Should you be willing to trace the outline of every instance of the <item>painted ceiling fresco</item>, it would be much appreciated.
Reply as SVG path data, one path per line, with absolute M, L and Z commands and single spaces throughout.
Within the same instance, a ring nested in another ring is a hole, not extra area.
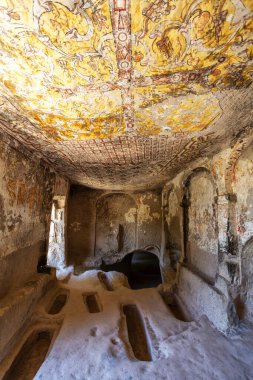
M 0 0 L 0 117 L 1 129 L 21 142 L 74 181 L 95 187 L 110 188 L 117 182 L 119 187 L 140 186 L 145 182 L 145 187 L 158 185 L 168 175 L 184 164 L 218 145 L 225 138 L 231 137 L 249 126 L 252 115 L 253 39 L 253 0 L 57 0 Z M 185 148 L 198 143 L 198 152 Z

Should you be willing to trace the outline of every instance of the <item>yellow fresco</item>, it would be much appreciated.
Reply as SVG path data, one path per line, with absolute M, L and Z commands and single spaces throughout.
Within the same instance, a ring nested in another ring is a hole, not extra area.
M 109 2 L 102 2 L 99 19 L 94 18 L 89 7 L 86 12 L 74 14 L 65 5 L 58 3 L 48 3 L 51 8 L 43 12 L 36 18 L 32 13 L 36 2 L 17 1 L 13 10 L 13 1 L 0 1 L 0 23 L 5 26 L 1 32 L 0 47 L 1 51 L 0 60 L 0 91 L 18 104 L 20 111 L 32 121 L 38 122 L 47 135 L 58 140 L 68 138 L 86 138 L 107 137 L 124 132 L 124 121 L 122 115 L 121 91 L 117 90 L 102 92 L 98 90 L 87 91 L 86 87 L 109 81 L 113 83 L 117 81 L 117 65 L 109 11 Z
M 134 96 L 135 102 L 135 120 L 139 134 L 149 134 L 149 131 L 157 131 L 161 133 L 167 132 L 171 132 L 175 133 L 180 132 L 197 132 L 206 128 L 222 115 L 222 110 L 216 97 L 212 94 L 206 94 L 204 93 L 185 98 L 185 96 L 180 96 L 176 97 L 172 96 L 168 90 L 167 86 L 160 86 L 152 90 L 142 88 L 136 89 Z
M 189 70 L 199 70 L 210 67 L 210 83 L 224 84 L 224 86 L 235 85 L 230 70 L 246 65 L 241 76 L 236 83 L 237 87 L 250 77 L 248 71 L 253 69 L 253 62 L 248 62 L 251 55 L 251 48 L 246 45 L 251 42 L 253 29 L 253 15 L 248 11 L 253 9 L 252 1 L 213 0 L 195 1 L 197 0 L 179 1 L 175 0 L 169 1 L 159 1 L 141 0 L 132 3 L 132 31 L 134 35 L 133 41 L 133 62 L 134 76 L 149 76 Z M 140 59 L 135 59 L 136 55 Z
M 252 11 L 253 11 L 253 4 L 252 0 L 242 0 L 243 4 L 247 7 Z
M 45 137 L 54 141 L 105 138 L 125 135 L 131 132 L 144 135 L 175 133 L 182 131 L 189 133 L 204 130 L 222 116 L 222 111 L 216 95 L 217 91 L 247 87 L 252 84 L 253 70 L 253 7 L 252 0 L 127 0 L 125 12 L 129 15 L 122 18 L 114 0 L 60 0 L 56 1 L 38 0 L 0 0 L 0 96 L 5 99 L 5 114 L 20 115 L 30 122 L 27 131 L 33 125 L 43 133 Z M 21 131 L 24 125 L 17 122 L 17 128 Z M 129 36 L 125 35 L 129 24 L 131 28 Z M 124 71 L 130 61 L 131 68 Z M 129 38 L 129 44 L 123 44 Z

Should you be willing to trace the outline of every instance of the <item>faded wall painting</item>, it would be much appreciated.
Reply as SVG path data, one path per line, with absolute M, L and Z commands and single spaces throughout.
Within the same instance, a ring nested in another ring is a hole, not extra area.
M 181 209 L 177 195 L 174 189 L 169 192 L 168 196 L 167 205 L 167 212 L 165 216 L 165 221 L 166 235 L 165 233 L 166 240 L 165 242 L 166 246 L 166 250 L 165 254 L 170 256 L 170 264 L 174 271 L 176 271 L 178 262 L 180 258 L 181 252 L 181 231 L 180 222 L 181 224 L 180 213 Z
M 253 178 L 253 145 L 251 144 L 242 152 L 241 156 L 236 165 L 234 169 L 232 180 L 232 187 L 235 194 L 237 194 L 237 201 L 235 205 L 236 209 L 236 215 L 237 219 L 236 232 L 239 236 L 243 246 L 253 235 Z
M 242 256 L 241 264 L 242 280 L 242 292 L 241 297 L 242 295 L 243 311 L 243 317 L 247 317 L 252 323 L 253 319 L 253 238 L 251 238 L 246 244 L 243 251 Z
M 210 280 L 214 279 L 217 272 L 218 264 L 218 238 L 217 215 L 217 207 L 215 199 L 217 194 L 212 180 L 210 174 L 206 171 L 199 171 L 194 174 L 189 183 L 188 214 L 188 231 L 187 254 L 190 264 L 194 267 Z
M 135 200 L 130 196 L 126 194 L 111 194 L 103 196 L 97 201 L 96 210 L 96 224 L 95 247 L 95 257 L 101 256 L 105 262 L 110 262 L 112 256 L 117 255 L 120 257 L 125 254 L 133 251 L 136 247 L 137 210 Z

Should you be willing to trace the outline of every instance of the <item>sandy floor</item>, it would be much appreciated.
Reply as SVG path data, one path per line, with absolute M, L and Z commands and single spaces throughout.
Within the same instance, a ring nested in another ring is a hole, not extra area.
M 115 290 L 109 291 L 99 282 L 96 271 L 90 271 L 80 276 L 71 276 L 69 283 L 62 285 L 70 290 L 68 301 L 62 312 L 65 316 L 64 322 L 51 350 L 34 379 L 57 380 L 101 380 L 161 380 L 195 380 L 199 379 L 208 380 L 216 379 L 223 380 L 253 380 L 253 329 L 243 324 L 236 335 L 226 337 L 216 330 L 204 316 L 197 322 L 183 322 L 176 319 L 164 303 L 156 289 L 131 290 L 122 285 L 123 280 L 120 274 L 111 271 L 109 275 Z M 145 322 L 152 358 L 152 362 L 140 361 L 135 358 L 128 337 L 126 321 L 122 311 L 121 304 L 136 304 Z M 85 292 L 97 292 L 103 311 L 96 313 L 90 313 L 81 295 Z

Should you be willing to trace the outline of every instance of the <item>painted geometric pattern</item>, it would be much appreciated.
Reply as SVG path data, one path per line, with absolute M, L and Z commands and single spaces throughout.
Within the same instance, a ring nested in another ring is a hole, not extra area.
M 223 123 L 231 113 L 230 103 L 240 104 L 241 109 L 246 104 L 245 112 L 250 112 L 248 107 L 253 75 L 253 0 L 60 0 L 56 1 L 38 0 L 0 0 L 0 121 L 4 130 L 41 154 L 49 162 L 57 146 L 61 146 L 60 156 L 69 155 L 69 146 L 99 139 L 139 138 L 143 137 L 166 136 L 173 139 L 182 134 L 188 139 L 222 134 L 230 126 Z M 88 153 L 83 150 L 75 159 L 80 163 L 89 161 Z M 79 170 L 78 181 L 87 184 L 88 175 Z M 67 176 L 74 178 L 73 168 L 64 161 Z M 113 163 L 118 162 L 122 158 L 120 153 L 115 155 Z M 234 100 L 229 95 L 236 92 Z M 99 154 L 94 160 L 99 163 Z M 115 152 L 120 148 L 115 144 Z M 63 161 L 54 164 L 61 166 Z M 246 90 L 248 99 L 244 98 Z

